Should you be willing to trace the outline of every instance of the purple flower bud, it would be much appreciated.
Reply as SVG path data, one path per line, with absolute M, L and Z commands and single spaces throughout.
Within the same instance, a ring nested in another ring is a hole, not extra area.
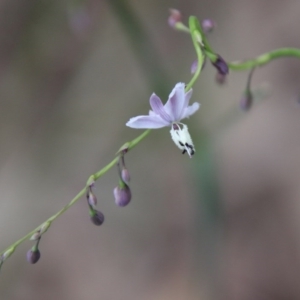
M 87 198 L 88 204 L 93 207 L 95 207 L 97 204 L 97 199 L 93 192 L 91 191 L 92 190 L 88 191 L 86 196 Z
M 205 33 L 209 33 L 213 31 L 213 30 L 216 26 L 215 20 L 214 22 L 212 19 L 205 19 L 203 20 L 202 20 L 201 24 L 202 28 Z
M 120 186 L 115 187 L 113 193 L 114 193 L 115 201 L 116 204 L 121 207 L 127 206 L 131 200 L 131 191 L 128 185 L 124 184 L 124 187 Z
M 96 224 L 94 225 L 99 226 L 103 224 L 104 220 L 104 214 L 101 212 L 97 210 L 93 210 L 91 214 L 91 217 L 90 218 L 93 224 Z
M 130 176 L 129 171 L 125 168 L 123 169 L 122 169 L 121 173 L 121 177 L 124 182 L 128 185 L 130 181 Z
M 243 111 L 247 111 L 252 107 L 253 101 L 253 96 L 251 92 L 252 91 L 246 91 L 240 100 L 240 107 Z
M 168 19 L 169 26 L 173 28 L 175 28 L 176 24 L 176 23 L 181 22 L 182 18 L 181 12 L 179 10 L 175 9 L 169 9 L 170 15 Z
M 212 62 L 213 65 L 217 70 L 219 74 L 226 75 L 228 74 L 229 70 L 228 66 L 224 59 L 219 55 L 218 56 L 215 62 Z
M 30 249 L 27 253 L 27 261 L 32 264 L 33 264 L 37 263 L 40 258 L 40 253 L 39 249 L 34 249 L 36 250 Z

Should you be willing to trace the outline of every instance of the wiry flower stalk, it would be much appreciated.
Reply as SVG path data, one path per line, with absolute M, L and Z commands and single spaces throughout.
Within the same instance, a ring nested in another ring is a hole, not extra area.
M 55 220 L 86 194 L 91 213 L 91 218 L 94 224 L 101 225 L 104 220 L 104 215 L 94 208 L 97 203 L 96 197 L 91 193 L 87 194 L 92 185 L 102 176 L 118 163 L 120 158 L 120 152 L 124 151 L 128 152 L 141 142 L 150 133 L 150 129 L 155 129 L 165 127 L 170 127 L 171 136 L 176 145 L 190 156 L 194 154 L 195 150 L 186 125 L 180 122 L 181 120 L 188 117 L 193 114 L 198 110 L 200 105 L 197 102 L 189 106 L 189 101 L 192 94 L 192 88 L 199 77 L 203 64 L 205 58 L 209 59 L 217 69 L 219 74 L 225 77 L 229 70 L 248 70 L 256 67 L 265 65 L 275 59 L 282 57 L 295 57 L 300 58 L 300 49 L 290 48 L 286 48 L 278 49 L 249 60 L 231 62 L 226 62 L 219 56 L 215 52 L 207 40 L 204 30 L 195 16 L 189 17 L 189 27 L 185 26 L 181 21 L 181 15 L 175 15 L 173 10 L 173 19 L 169 20 L 171 26 L 178 30 L 189 33 L 191 37 L 197 56 L 197 65 L 193 69 L 193 76 L 185 88 L 183 83 L 178 83 L 172 91 L 166 104 L 163 105 L 161 99 L 154 94 L 150 97 L 150 104 L 152 109 L 147 116 L 140 116 L 130 119 L 126 126 L 134 128 L 148 128 L 143 133 L 131 141 L 124 144 L 118 152 L 116 157 L 102 169 L 90 176 L 82 190 L 63 208 L 40 225 L 0 253 L 0 267 L 14 252 L 21 243 L 30 238 L 37 243 L 27 254 L 27 258 L 30 263 L 36 263 L 40 257 L 40 252 L 38 248 L 38 244 L 42 236 L 50 227 L 53 221 Z M 129 179 L 129 174 L 125 171 L 120 176 L 120 182 L 114 191 L 116 203 L 121 206 L 127 205 L 131 199 L 131 192 L 128 185 Z

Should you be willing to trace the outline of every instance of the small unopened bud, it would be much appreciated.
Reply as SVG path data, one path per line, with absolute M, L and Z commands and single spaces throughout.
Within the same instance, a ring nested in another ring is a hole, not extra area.
M 96 224 L 94 225 L 99 226 L 103 224 L 104 220 L 104 214 L 101 212 L 97 210 L 92 210 L 90 214 L 90 218 L 93 224 Z
M 182 20 L 182 16 L 180 11 L 176 9 L 169 9 L 170 15 L 168 19 L 168 23 L 170 27 L 175 28 L 176 24 Z
M 211 63 L 213 64 L 213 66 L 217 69 L 218 73 L 225 76 L 226 75 L 228 74 L 229 70 L 228 66 L 224 59 L 219 55 L 218 54 L 216 61 Z
M 27 252 L 27 261 L 32 264 L 33 264 L 37 263 L 40 258 L 41 255 L 39 249 L 35 249 L 35 246 Z
M 214 22 L 212 19 L 205 19 L 203 20 L 202 20 L 201 24 L 202 28 L 205 33 L 209 33 L 213 31 L 213 30 L 216 26 L 215 20 Z
M 125 168 L 123 169 L 122 169 L 121 173 L 121 177 L 124 182 L 128 185 L 130 181 L 130 176 L 129 171 Z
M 252 107 L 253 101 L 253 97 L 252 92 L 248 90 L 249 91 L 246 91 L 240 100 L 240 107 L 243 111 L 247 111 Z
M 116 187 L 115 188 L 113 192 L 114 194 L 115 202 L 118 206 L 123 207 L 128 205 L 131 200 L 131 191 L 128 185 L 123 183 L 123 186 L 120 186 L 120 185 Z
M 88 204 L 93 207 L 95 207 L 97 204 L 97 199 L 93 192 L 91 191 L 92 190 L 88 191 L 86 196 L 88 201 Z

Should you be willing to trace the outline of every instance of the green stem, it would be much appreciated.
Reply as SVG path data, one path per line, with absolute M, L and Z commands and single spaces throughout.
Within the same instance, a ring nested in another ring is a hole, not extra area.
M 82 197 L 86 194 L 87 188 L 102 176 L 109 170 L 118 163 L 121 150 L 126 152 L 132 149 L 144 139 L 151 131 L 150 129 L 144 131 L 141 135 L 129 142 L 123 145 L 117 153 L 117 156 L 113 160 L 100 170 L 94 174 L 89 177 L 85 186 L 69 203 L 56 213 L 23 237 L 8 247 L 4 251 L 0 252 L 0 256 L 7 251 L 13 252 L 20 244 L 31 237 L 35 233 L 43 228 L 43 226 L 46 226 L 46 230 L 42 232 L 42 234 L 46 231 L 53 221 L 57 219 L 61 215 L 72 206 Z M 192 88 L 196 80 L 199 76 L 202 68 L 204 57 L 200 46 L 198 42 L 199 36 L 199 31 L 197 27 L 199 25 L 197 19 L 191 16 L 189 25 L 190 25 L 189 29 L 194 46 L 197 54 L 198 62 L 197 70 L 190 81 L 187 85 L 185 90 L 187 91 Z M 3 261 L 0 261 L 0 268 L 3 263 Z
M 198 62 L 196 71 L 193 76 L 189 83 L 188 83 L 186 87 L 186 91 L 190 90 L 196 81 L 199 76 L 201 72 L 202 67 L 204 60 L 203 54 L 197 38 L 199 35 L 198 27 L 199 25 L 197 19 L 194 17 L 190 17 L 189 19 L 189 23 L 190 33 L 193 43 L 197 56 L 197 58 Z
M 86 190 L 90 183 L 97 180 L 98 179 L 102 176 L 109 170 L 118 162 L 119 158 L 117 155 L 109 164 L 108 164 L 100 170 L 94 174 L 90 176 L 86 186 L 65 206 L 59 211 L 34 229 L 23 237 L 14 243 L 4 250 L 5 251 L 0 252 L 0 256 L 8 250 L 11 249 L 18 247 L 21 243 L 28 239 L 41 228 L 44 224 L 48 222 L 50 223 L 55 220 L 67 210 L 72 206 L 82 197 L 86 194 Z M 140 135 L 136 138 L 130 142 L 128 144 L 128 151 L 132 149 L 134 147 L 140 142 L 149 134 L 151 130 L 146 130 Z
M 300 49 L 294 48 L 280 48 L 261 55 L 253 59 L 243 61 L 239 61 L 228 63 L 229 68 L 232 70 L 236 70 L 238 71 L 250 69 L 255 67 L 262 66 L 268 63 L 272 60 L 283 57 L 295 57 L 300 58 Z

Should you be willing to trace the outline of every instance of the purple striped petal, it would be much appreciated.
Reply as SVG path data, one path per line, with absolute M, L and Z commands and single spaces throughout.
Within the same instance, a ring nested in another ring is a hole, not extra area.
M 184 110 L 185 100 L 185 93 L 184 89 L 185 87 L 184 83 L 177 83 L 175 87 L 174 87 L 164 108 L 165 108 L 166 113 L 171 117 L 172 121 L 180 121 L 180 117 Z
M 160 116 L 161 118 L 167 122 L 171 123 L 172 121 L 172 120 L 168 114 L 165 110 L 165 109 L 161 100 L 157 95 L 153 93 L 150 98 L 150 105 L 152 109 L 155 114 Z
M 169 123 L 158 116 L 157 115 L 154 115 L 150 116 L 139 116 L 131 118 L 126 124 L 129 127 L 139 129 L 155 129 L 165 127 L 170 125 Z

